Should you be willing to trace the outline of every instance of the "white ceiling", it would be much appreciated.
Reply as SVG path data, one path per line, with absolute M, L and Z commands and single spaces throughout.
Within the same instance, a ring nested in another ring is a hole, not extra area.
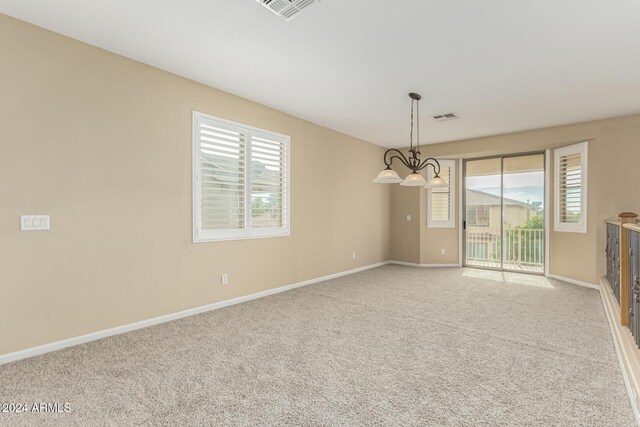
M 440 142 L 590 120 L 640 112 L 640 0 L 324 0 L 308 8 L 288 24 L 252 0 L 119 0 L 99 1 L 77 0 L 0 0 L 1 12 L 174 73 L 238 95 L 385 147 L 408 146 L 409 91 L 421 92 L 422 142 Z M 454 111 L 461 119 L 435 123 L 430 116 Z

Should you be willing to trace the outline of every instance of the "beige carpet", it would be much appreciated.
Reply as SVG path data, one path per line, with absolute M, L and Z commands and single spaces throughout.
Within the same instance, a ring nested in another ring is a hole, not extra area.
M 537 277 L 469 269 L 418 269 L 396 266 L 386 266 L 277 295 L 6 365 L 0 367 L 0 402 L 70 402 L 72 412 L 59 414 L 0 414 L 1 425 L 303 425 L 573 425 L 632 426 L 634 421 L 605 316 L 597 291 Z

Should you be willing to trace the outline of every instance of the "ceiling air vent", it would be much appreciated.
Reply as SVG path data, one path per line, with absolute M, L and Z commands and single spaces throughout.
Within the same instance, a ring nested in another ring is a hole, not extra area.
M 277 15 L 283 18 L 287 21 L 289 21 L 299 14 L 304 9 L 312 4 L 317 0 L 255 0 Z
M 446 121 L 458 119 L 458 115 L 457 117 L 456 114 L 452 113 L 447 113 L 445 114 L 433 116 L 433 119 L 437 121 Z

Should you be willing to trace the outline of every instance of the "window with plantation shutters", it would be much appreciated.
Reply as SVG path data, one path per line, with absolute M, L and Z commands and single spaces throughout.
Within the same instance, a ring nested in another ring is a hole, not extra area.
M 251 225 L 256 230 L 281 229 L 287 223 L 286 198 L 287 187 L 286 182 L 287 144 L 279 138 L 266 134 L 254 132 L 251 138 L 251 148 L 252 172 L 250 181 L 251 211 Z
M 555 209 L 554 230 L 559 231 L 587 233 L 587 142 L 576 144 L 554 150 L 555 174 Z
M 447 186 L 430 188 L 427 189 L 427 209 L 428 227 L 435 228 L 451 228 L 455 227 L 455 199 L 454 195 L 455 183 L 455 160 L 439 160 L 441 169 L 439 174 L 448 184 Z M 428 173 L 428 180 L 432 179 L 434 175 L 433 171 L 430 167 Z
M 195 112 L 193 116 L 194 208 L 194 242 L 280 236 L 289 235 L 289 137 Z

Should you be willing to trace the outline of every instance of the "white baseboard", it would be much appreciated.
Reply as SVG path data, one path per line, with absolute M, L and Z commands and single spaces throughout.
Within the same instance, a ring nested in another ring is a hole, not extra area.
M 304 286 L 321 282 L 348 275 L 389 264 L 389 260 L 337 273 L 308 280 L 263 291 L 181 311 L 116 327 L 50 343 L 6 354 L 0 355 L 0 365 L 59 350 L 65 348 L 128 332 L 147 327 L 218 309 L 280 293 Z
M 553 274 L 548 274 L 547 277 L 566 282 L 572 284 L 585 287 L 599 290 L 600 286 L 598 285 L 582 281 L 561 276 Z
M 407 262 L 399 261 L 393 261 L 393 260 L 386 263 L 390 264 L 415 267 L 424 268 L 446 268 L 461 267 L 461 265 L 457 263 L 445 264 L 423 264 Z
M 385 261 L 329 275 L 271 289 L 174 313 L 132 323 L 67 339 L 14 352 L 0 355 L 0 365 L 59 350 L 65 348 L 128 332 L 198 314 L 288 291 L 297 288 L 356 273 L 389 264 L 426 268 L 433 267 L 460 267 L 460 264 L 421 264 L 397 261 Z M 623 341 L 622 328 L 613 318 L 610 302 L 604 294 L 605 290 L 600 286 L 556 275 L 549 274 L 548 277 L 569 283 L 599 290 L 614 343 L 616 352 L 636 422 L 640 426 L 640 412 L 636 392 L 632 383 L 637 386 L 638 382 L 629 371 L 628 364 L 630 357 Z
M 635 374 L 632 366 L 636 366 L 636 370 L 640 362 L 637 351 L 632 347 L 636 344 L 631 342 L 634 340 L 625 338 L 625 334 L 631 337 L 630 332 L 621 325 L 619 319 L 619 310 L 616 305 L 615 297 L 611 291 L 607 279 L 603 277 L 601 280 L 600 295 L 603 306 L 610 329 L 622 375 L 634 416 L 636 424 L 640 426 L 640 411 L 638 399 L 638 393 L 640 393 L 640 374 Z

